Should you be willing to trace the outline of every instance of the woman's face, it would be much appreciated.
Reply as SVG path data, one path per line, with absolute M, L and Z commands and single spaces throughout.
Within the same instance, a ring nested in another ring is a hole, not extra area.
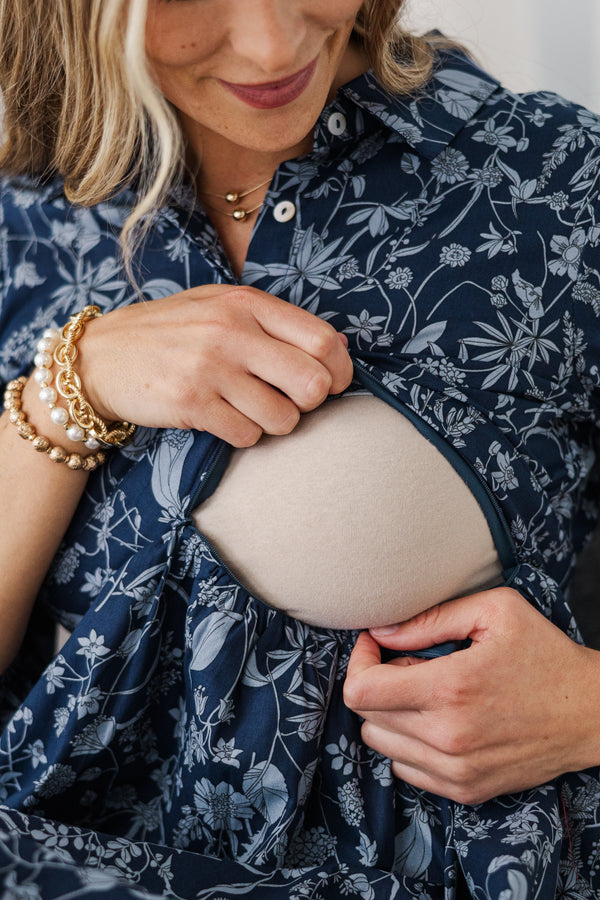
M 183 127 L 194 149 L 198 152 L 210 134 L 255 151 L 276 153 L 301 145 L 310 133 L 323 107 L 336 88 L 365 68 L 356 51 L 347 44 L 361 0 L 149 0 L 146 41 L 149 62 L 163 94 L 181 113 Z

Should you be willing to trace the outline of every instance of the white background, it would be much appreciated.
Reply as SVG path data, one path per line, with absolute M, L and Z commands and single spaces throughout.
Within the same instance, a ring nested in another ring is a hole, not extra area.
M 600 112 L 600 0 L 409 0 L 405 20 L 415 31 L 422 32 L 435 27 L 466 44 L 482 65 L 509 87 L 516 90 L 549 89 Z

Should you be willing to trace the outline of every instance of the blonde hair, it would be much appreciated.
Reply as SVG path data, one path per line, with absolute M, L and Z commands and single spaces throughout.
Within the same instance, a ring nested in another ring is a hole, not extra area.
M 134 232 L 143 231 L 154 211 L 164 202 L 169 189 L 181 179 L 184 169 L 184 142 L 175 113 L 153 82 L 145 57 L 145 24 L 149 0 L 0 0 L 0 87 L 4 102 L 3 143 L 0 149 L 0 170 L 14 174 L 28 174 L 41 178 L 63 176 L 66 196 L 72 202 L 89 206 L 109 198 L 124 187 L 134 185 L 139 199 L 124 227 L 122 237 L 126 263 L 130 264 Z M 430 75 L 433 55 L 428 40 L 405 33 L 397 19 L 406 0 L 365 0 L 358 14 L 354 32 L 378 78 L 391 92 L 409 94 L 421 87 Z

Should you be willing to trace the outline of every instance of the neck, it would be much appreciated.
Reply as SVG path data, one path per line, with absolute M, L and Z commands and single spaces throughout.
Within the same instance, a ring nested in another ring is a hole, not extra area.
M 267 153 L 250 150 L 223 139 L 218 135 L 209 135 L 205 133 L 202 138 L 201 151 L 196 155 L 199 160 L 199 166 L 196 181 L 198 191 L 224 195 L 229 191 L 244 192 L 255 188 L 262 183 L 266 182 L 256 194 L 257 202 L 266 194 L 268 184 L 279 165 L 287 159 L 291 159 L 309 151 L 312 146 L 312 133 L 301 143 L 278 153 Z

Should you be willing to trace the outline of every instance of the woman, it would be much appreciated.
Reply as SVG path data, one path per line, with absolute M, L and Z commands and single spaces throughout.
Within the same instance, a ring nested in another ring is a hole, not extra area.
M 549 95 L 515 98 L 456 51 L 437 51 L 392 26 L 402 3 L 300 0 L 100 0 L 86 4 L 0 3 L 1 75 L 6 107 L 3 204 L 4 295 L 0 312 L 2 377 L 9 385 L 0 438 L 3 515 L 1 621 L 6 726 L 0 742 L 2 869 L 6 896 L 84 896 L 109 887 L 116 895 L 223 896 L 506 897 L 595 896 L 599 772 L 565 775 L 600 763 L 596 726 L 599 657 L 579 645 L 564 596 L 576 549 L 595 522 L 591 486 L 598 379 L 597 173 L 600 163 L 598 118 Z M 72 636 L 41 674 L 32 663 L 40 609 L 68 626 Z M 420 650 L 449 642 L 461 651 L 411 666 Z M 414 655 L 381 663 L 380 646 Z M 58 348 L 55 328 L 76 315 Z M 115 445 L 104 457 L 93 436 Z

